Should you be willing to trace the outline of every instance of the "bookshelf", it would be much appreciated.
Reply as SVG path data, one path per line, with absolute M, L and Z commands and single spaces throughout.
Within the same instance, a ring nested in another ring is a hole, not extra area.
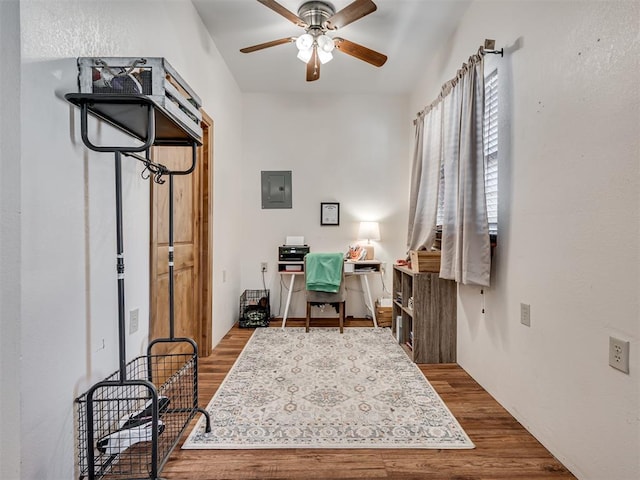
M 398 341 L 412 360 L 417 363 L 456 363 L 456 323 L 457 309 L 456 298 L 457 290 L 455 281 L 440 279 L 438 273 L 424 272 L 415 272 L 405 267 L 395 265 L 393 271 L 393 284 L 392 327 Z

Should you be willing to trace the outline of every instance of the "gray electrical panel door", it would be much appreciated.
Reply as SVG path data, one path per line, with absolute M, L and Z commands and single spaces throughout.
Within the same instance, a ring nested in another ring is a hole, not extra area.
M 279 209 L 292 208 L 292 182 L 291 171 L 261 171 L 262 209 Z

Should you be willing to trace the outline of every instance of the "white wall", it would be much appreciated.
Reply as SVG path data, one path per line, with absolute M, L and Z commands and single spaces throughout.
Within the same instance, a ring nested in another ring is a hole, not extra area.
M 269 264 L 265 282 L 271 293 L 271 304 L 274 314 L 283 315 L 287 290 L 280 287 L 280 276 L 277 272 L 278 246 L 284 244 L 286 235 L 302 235 L 313 252 L 337 251 L 346 252 L 349 245 L 356 243 L 359 221 L 380 221 L 381 241 L 374 244 L 376 257 L 387 264 L 386 285 L 391 290 L 391 267 L 394 260 L 405 255 L 408 193 L 410 139 L 412 134 L 411 120 L 407 112 L 407 97 L 400 96 L 289 94 L 285 95 L 245 94 L 244 99 L 244 130 L 245 140 L 243 161 L 242 202 L 243 255 L 240 262 L 244 289 L 262 289 L 260 262 L 265 261 Z M 261 174 L 263 170 L 292 170 L 293 209 L 261 209 Z M 366 314 L 360 282 L 355 278 L 347 279 L 348 297 L 346 314 L 361 317 Z M 340 202 L 340 226 L 320 226 L 320 202 Z M 304 295 L 294 294 L 289 316 L 305 317 Z M 380 279 L 371 278 L 372 293 L 376 298 L 383 293 Z M 301 278 L 296 283 L 294 290 L 304 290 Z M 330 308 L 325 314 L 335 314 Z
M 20 161 L 20 82 L 20 54 L 19 3 L 15 0 L 0 3 L 0 92 L 12 92 L 0 96 L 0 304 L 0 479 L 20 478 L 20 420 L 18 415 L 20 398 L 20 379 L 19 375 L 20 355 L 19 343 L 20 333 L 20 296 L 21 286 L 20 263 Z
M 267 284 L 277 299 L 276 248 L 287 234 L 303 234 L 314 250 L 344 250 L 355 238 L 359 219 L 381 220 L 382 240 L 376 245 L 378 256 L 389 265 L 404 254 L 412 115 L 436 96 L 440 87 L 487 36 L 510 48 L 504 59 L 495 59 L 503 82 L 500 175 L 500 233 L 492 286 L 486 293 L 486 315 L 481 316 L 479 291 L 462 288 L 459 303 L 459 362 L 580 478 L 625 480 L 638 477 L 639 343 L 639 200 L 637 58 L 638 7 L 624 2 L 478 2 L 472 6 L 452 42 L 436 58 L 410 103 L 403 97 L 241 95 L 189 1 L 21 1 L 22 70 L 16 73 L 16 52 L 2 48 L 2 85 L 21 86 L 15 97 L 3 96 L 1 121 L 2 241 L 2 417 L 1 476 L 10 479 L 74 479 L 73 397 L 117 367 L 113 226 L 112 160 L 108 154 L 89 153 L 78 139 L 77 113 L 61 96 L 76 89 L 75 56 L 165 56 L 203 98 L 204 106 L 215 122 L 214 159 L 214 345 L 237 319 L 237 299 L 244 288 L 261 288 L 259 262 L 269 261 Z M 143 321 L 148 314 L 148 240 L 147 183 L 139 179 L 139 166 L 125 161 L 125 244 L 128 308 L 140 308 Z M 293 209 L 281 211 L 260 209 L 260 170 L 293 170 Z M 607 367 L 607 338 L 611 334 L 631 341 L 631 376 Z M 1 44 L 17 44 L 15 5 L 2 1 Z M 341 227 L 319 227 L 319 202 L 341 202 Z M 128 342 L 129 357 L 142 352 L 146 336 L 144 328 Z M 532 328 L 519 325 L 519 302 L 532 304 Z M 325 142 L 309 141 L 307 124 L 322 132 Z M 103 141 L 114 137 L 105 127 L 91 129 Z M 17 411 L 17 394 L 7 393 L 7 386 L 20 388 L 21 411 Z M 354 298 L 350 314 L 364 313 Z M 292 315 L 303 316 L 301 304 L 295 304 Z M 6 372 L 19 367 L 21 381 Z
M 458 305 L 458 359 L 460 364 L 570 469 L 581 479 L 633 480 L 640 477 L 640 355 L 640 282 L 640 194 L 640 101 L 637 87 L 640 15 L 638 2 L 524 2 L 484 1 L 473 3 L 452 41 L 434 63 L 412 99 L 411 112 L 434 100 L 442 83 L 452 77 L 463 61 L 488 37 L 506 48 L 505 58 L 487 57 L 490 64 L 498 66 L 500 78 L 499 234 L 491 288 L 485 292 L 486 314 L 481 314 L 482 299 L 478 289 L 461 287 Z M 608 339 L 611 334 L 631 342 L 631 372 L 628 376 L 608 366 Z M 531 304 L 531 328 L 519 324 L 520 302 Z
M 214 344 L 232 326 L 236 305 L 224 298 L 238 298 L 241 274 L 227 265 L 227 260 L 238 256 L 240 191 L 227 186 L 238 182 L 240 171 L 236 164 L 241 155 L 241 94 L 189 0 L 157 1 L 20 1 L 20 26 L 22 47 L 21 94 L 21 224 L 22 252 L 21 343 L 21 413 L 13 412 L 20 421 L 22 479 L 74 479 L 74 399 L 96 381 L 118 369 L 118 361 L 113 168 L 113 155 L 87 151 L 79 137 L 79 115 L 63 98 L 64 93 L 77 91 L 76 56 L 165 56 L 200 96 L 206 111 L 214 120 L 214 223 L 219 234 L 214 240 Z M 148 334 L 149 296 L 149 183 L 140 178 L 141 168 L 134 160 L 124 159 L 123 172 L 126 309 L 140 308 L 140 332 L 127 337 L 128 359 L 143 353 Z M 89 132 L 98 144 L 116 141 L 116 135 L 103 125 L 93 124 Z M 225 283 L 218 269 L 228 268 Z

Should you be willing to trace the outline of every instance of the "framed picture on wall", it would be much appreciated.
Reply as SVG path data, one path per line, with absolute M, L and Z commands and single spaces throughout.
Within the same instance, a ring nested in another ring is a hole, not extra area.
M 339 203 L 333 202 L 321 202 L 321 225 L 335 226 L 339 225 Z

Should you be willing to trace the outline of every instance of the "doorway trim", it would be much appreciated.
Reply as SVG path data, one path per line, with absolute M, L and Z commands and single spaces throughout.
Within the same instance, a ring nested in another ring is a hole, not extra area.
M 199 149 L 199 159 L 202 163 L 201 184 L 200 233 L 200 268 L 202 283 L 200 290 L 201 294 L 201 338 L 198 344 L 200 356 L 206 357 L 210 355 L 212 350 L 213 267 L 213 187 L 214 183 L 213 154 L 213 130 L 214 124 L 213 119 L 201 108 L 202 119 L 201 126 L 203 130 L 203 145 Z

